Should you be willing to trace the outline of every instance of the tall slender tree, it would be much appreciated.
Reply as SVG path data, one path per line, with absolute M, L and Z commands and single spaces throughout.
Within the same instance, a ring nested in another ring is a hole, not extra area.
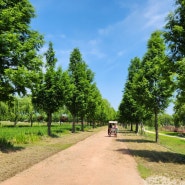
M 87 64 L 83 61 L 82 56 L 79 49 L 77 48 L 75 48 L 72 52 L 70 56 L 70 61 L 68 71 L 70 77 L 71 83 L 72 84 L 74 85 L 74 88 L 72 92 L 72 96 L 67 96 L 68 98 L 66 105 L 71 113 L 73 117 L 72 132 L 75 132 L 75 121 L 76 123 L 78 117 L 80 117 L 82 122 L 82 131 L 83 129 L 83 120 L 87 112 L 88 102 L 88 97 L 90 93 L 91 89 L 91 83 L 93 82 L 93 78 L 94 76 L 93 72 L 89 69 L 88 68 Z
M 101 103 L 102 98 L 100 92 L 97 87 L 95 83 L 91 85 L 90 94 L 89 92 L 88 100 L 87 115 L 87 117 L 88 121 L 92 123 L 94 128 L 95 124 L 95 123 L 98 119 L 98 114 L 99 106 Z
M 138 82 L 136 77 L 141 69 L 141 62 L 139 58 L 138 57 L 134 57 L 136 58 L 132 59 L 130 65 L 128 69 L 129 73 L 128 72 L 128 77 L 127 81 L 125 85 L 122 101 L 119 107 L 120 116 L 121 117 L 119 118 L 128 123 L 131 123 L 131 131 L 133 131 L 133 126 L 134 122 L 136 124 L 136 128 L 135 132 L 138 133 L 139 129 L 139 123 L 143 123 L 142 122 L 143 119 L 144 121 L 146 112 L 144 109 L 142 104 L 140 104 L 140 97 L 138 100 L 138 93 L 139 89 L 137 87 L 137 91 L 135 90 L 135 86 L 137 86 Z
M 52 43 L 50 41 L 48 50 L 45 54 L 46 58 L 46 71 L 44 75 L 43 73 L 43 79 L 36 89 L 33 90 L 33 94 L 32 101 L 35 106 L 40 109 L 44 111 L 47 115 L 47 117 L 48 135 L 51 135 L 51 130 L 52 114 L 57 111 L 59 110 L 59 108 L 63 106 L 65 99 L 64 101 L 66 89 L 64 88 L 68 88 L 67 81 L 67 74 L 62 72 L 62 69 L 59 67 L 56 71 L 55 67 L 57 60 L 55 57 L 55 52 L 54 52 Z
M 142 75 L 142 81 L 138 84 L 138 88 L 141 89 L 142 87 L 142 95 L 137 95 L 142 97 L 141 98 L 141 99 L 146 109 L 152 111 L 155 116 L 155 124 L 154 122 L 156 135 L 155 141 L 158 142 L 158 114 L 162 111 L 164 111 L 167 107 L 169 103 L 169 99 L 172 95 L 173 89 L 174 91 L 173 81 L 170 62 L 165 53 L 165 46 L 163 38 L 161 36 L 161 31 L 156 31 L 151 34 L 151 38 L 148 40 L 147 51 L 143 59 L 142 64 L 142 70 L 140 70 L 140 75 L 139 73 L 140 78 Z

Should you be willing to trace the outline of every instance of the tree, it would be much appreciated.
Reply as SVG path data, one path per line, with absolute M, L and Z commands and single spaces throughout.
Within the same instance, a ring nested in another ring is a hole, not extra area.
M 81 121 L 81 131 L 84 131 L 84 119 L 88 111 L 87 109 L 88 107 L 89 101 L 91 90 L 91 86 L 93 82 L 94 77 L 94 73 L 89 69 L 85 62 L 83 62 L 81 66 L 82 67 L 80 75 L 81 76 L 80 79 L 78 86 L 78 90 L 80 91 L 80 97 L 78 102 L 79 108 L 79 114 Z
M 185 1 L 183 0 L 175 0 L 176 8 L 174 11 L 174 12 L 169 13 L 168 17 L 166 18 L 167 22 L 165 26 L 164 37 L 170 51 L 172 61 L 174 61 L 175 62 L 180 60 L 185 57 L 185 49 L 184 45 L 185 41 Z
M 130 121 L 132 122 L 130 123 L 134 123 L 136 124 L 136 128 L 135 132 L 138 133 L 139 129 L 139 123 L 141 123 L 144 116 L 143 114 L 144 112 L 142 108 L 144 108 L 143 107 L 139 102 L 137 99 L 137 94 L 134 94 L 138 92 L 135 92 L 134 89 L 135 83 L 137 83 L 138 82 L 134 81 L 135 77 L 136 74 L 137 76 L 139 69 L 140 71 L 141 66 L 141 62 L 139 58 L 137 57 L 135 57 L 135 58 L 131 60 L 131 63 L 128 70 L 129 71 L 128 76 L 128 81 L 126 85 L 126 88 L 127 98 L 130 98 L 126 101 L 130 101 L 127 103 L 129 103 L 131 112 L 130 113 L 131 117 Z M 132 131 L 132 128 L 131 129 Z
M 97 87 L 95 83 L 91 85 L 90 94 L 89 92 L 88 100 L 88 104 L 86 116 L 87 116 L 87 120 L 93 124 L 93 128 L 95 127 L 95 123 L 98 119 L 99 105 L 101 104 L 102 98 L 100 92 Z
M 66 86 L 67 82 L 67 73 L 63 73 L 61 68 L 60 67 L 56 70 L 55 71 L 55 67 L 57 60 L 55 57 L 55 53 L 53 49 L 52 43 L 50 41 L 48 50 L 45 54 L 46 58 L 46 66 L 45 64 L 46 69 L 46 73 L 44 74 L 43 75 L 43 79 L 36 89 L 33 90 L 32 101 L 36 108 L 43 110 L 47 115 L 47 119 L 48 133 L 49 137 L 51 134 L 51 130 L 52 114 L 57 111 L 58 111 L 60 107 L 62 107 L 64 103 L 65 91 L 68 86 Z
M 8 105 L 4 102 L 0 102 L 0 124 L 1 126 L 1 121 L 7 119 L 6 114 L 7 116 L 8 110 Z
M 113 121 L 116 117 L 116 114 L 114 110 L 111 106 L 108 100 L 103 98 L 100 103 L 99 108 L 99 114 L 98 112 L 99 116 L 98 114 L 99 119 L 98 119 L 101 123 L 101 125 L 103 125 L 108 122 L 108 121 L 113 119 Z
M 127 91 L 124 91 L 124 92 L 121 103 L 120 102 L 119 109 L 119 118 L 120 122 L 125 123 L 123 124 L 131 123 L 131 131 L 133 131 L 132 122 L 133 124 L 132 114 L 133 108 L 132 110 L 133 106 L 133 103 L 132 105 L 131 98 L 128 96 L 130 95 L 125 92 Z
M 75 130 L 75 123 L 77 120 L 78 115 L 81 119 L 82 123 L 82 131 L 83 129 L 83 121 L 84 117 L 87 112 L 88 102 L 88 97 L 91 90 L 91 85 L 90 85 L 93 81 L 94 74 L 92 72 L 88 67 L 84 61 L 83 62 L 82 56 L 79 49 L 77 48 L 75 48 L 72 52 L 70 56 L 70 61 L 68 71 L 70 78 L 71 84 L 73 84 L 73 88 L 72 95 L 68 96 L 67 97 L 66 105 L 70 112 L 73 118 L 72 131 L 74 134 Z
M 173 116 L 174 116 L 174 122 L 176 127 L 184 126 L 185 124 L 185 104 L 183 103 L 182 105 L 176 104 L 175 106 L 175 110 L 176 110 Z
M 138 78 L 136 78 L 140 69 L 141 69 L 141 62 L 139 58 L 135 57 L 136 58 L 132 59 L 130 65 L 128 69 L 129 73 L 128 74 L 128 78 L 126 83 L 125 86 L 122 100 L 120 105 L 119 108 L 120 119 L 121 119 L 127 123 L 131 123 L 131 131 L 133 131 L 133 126 L 134 122 L 136 124 L 136 128 L 135 132 L 138 133 L 139 127 L 139 123 L 143 123 L 142 122 L 143 119 L 144 121 L 146 112 L 143 106 L 140 102 L 140 98 L 142 97 L 138 97 L 138 93 L 140 95 L 138 87 L 137 86 L 137 90 L 135 90 L 135 86 L 139 83 Z
M 173 116 L 165 113 L 161 113 L 163 114 L 159 114 L 159 122 L 161 126 L 167 126 L 174 125 L 173 120 Z
M 183 60 L 177 62 L 178 69 L 177 82 L 177 87 L 178 87 L 176 92 L 177 92 L 175 104 L 174 108 L 175 112 L 174 114 L 175 126 L 178 127 L 182 125 L 185 125 L 185 119 L 184 115 L 185 105 L 185 89 L 184 85 L 185 81 L 185 59 L 181 59 Z
M 35 75 L 38 70 L 39 70 L 42 63 L 37 54 L 37 51 L 42 47 L 43 43 L 43 36 L 37 32 L 30 29 L 30 25 L 31 19 L 35 17 L 34 9 L 28 0 L 13 0 L 15 1 L 7 0 L 1 0 L 0 5 L 0 101 L 5 101 L 11 98 L 10 94 L 11 95 L 15 93 L 26 93 L 26 87 L 30 87 L 31 79 L 34 78 L 33 71 Z
M 167 20 L 167 22 L 165 26 L 164 37 L 169 49 L 169 53 L 173 62 L 174 67 L 173 68 L 174 74 L 175 72 L 177 76 L 176 79 L 176 94 L 177 94 L 174 108 L 175 114 L 175 119 L 176 125 L 180 124 L 179 120 L 180 116 L 182 119 L 181 110 L 177 110 L 180 109 L 184 110 L 183 109 L 185 102 L 185 87 L 184 89 L 185 77 L 184 71 L 185 67 L 185 59 L 184 61 L 185 53 L 185 49 L 184 45 L 185 41 L 185 1 L 183 0 L 177 0 L 175 1 L 176 7 L 176 9 L 168 15 Z
M 172 95 L 173 89 L 174 88 L 172 75 L 171 70 L 171 66 L 169 61 L 165 53 L 165 47 L 163 38 L 161 37 L 161 33 L 160 31 L 156 31 L 152 33 L 151 37 L 148 42 L 147 48 L 147 52 L 143 58 L 142 65 L 142 70 L 140 70 L 140 78 L 142 75 L 142 80 L 139 84 L 138 82 L 138 88 L 142 90 L 142 94 L 141 99 L 143 103 L 145 108 L 151 111 L 155 116 L 155 124 L 154 122 L 156 135 L 155 141 L 158 142 L 158 115 L 160 112 L 165 110 L 169 103 L 169 99 Z M 138 96 L 140 96 L 139 93 Z
M 32 103 L 31 96 L 26 96 L 20 99 L 20 101 L 19 106 L 21 102 L 20 113 L 21 114 L 23 118 L 22 118 L 24 122 L 26 120 L 30 122 L 31 126 L 33 126 L 33 118 L 36 112 L 35 111 Z

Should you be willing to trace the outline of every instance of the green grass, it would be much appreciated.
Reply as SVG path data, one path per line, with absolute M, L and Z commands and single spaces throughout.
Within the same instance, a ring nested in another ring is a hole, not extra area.
M 140 161 L 137 166 L 139 172 L 141 177 L 144 179 L 145 179 L 150 176 L 152 172 L 151 172 L 149 168 L 145 167 Z
M 3 123 L 0 127 L 0 150 L 4 148 L 7 148 L 21 144 L 27 144 L 36 142 L 42 140 L 42 138 L 48 137 L 47 132 L 47 128 L 46 123 L 35 124 L 31 127 L 29 123 L 19 123 L 15 126 L 12 125 L 14 124 L 9 122 L 7 123 Z M 71 131 L 72 125 L 69 123 L 64 123 L 60 125 L 59 123 L 52 123 L 51 130 L 53 138 L 54 137 L 61 137 L 62 135 L 71 133 Z M 81 128 L 81 125 L 79 124 L 77 125 L 76 126 L 76 132 L 79 132 Z M 84 127 L 85 131 L 86 131 L 92 128 L 91 127 L 86 125 Z
M 29 127 L 31 126 L 26 126 L 18 125 L 20 126 L 12 127 L 8 126 L 4 126 L 0 128 L 0 138 L 3 138 L 9 142 L 11 142 L 13 144 L 20 144 L 20 143 L 24 144 L 31 143 L 37 141 L 41 139 L 41 136 L 43 136 L 47 134 L 47 128 L 43 126 L 37 126 Z
M 174 132 L 166 131 L 160 131 L 160 133 L 171 136 L 182 137 L 180 138 L 185 138 L 185 133 Z
M 123 142 L 125 142 L 129 150 L 129 151 L 134 157 L 137 162 L 137 164 L 138 170 L 142 178 L 146 179 L 147 177 L 154 176 L 165 176 L 171 179 L 176 179 L 180 180 L 183 179 L 184 181 L 185 173 L 185 140 L 179 137 L 178 138 L 172 137 L 168 135 L 162 136 L 164 135 L 159 135 L 159 141 L 157 144 L 155 141 L 155 134 L 145 132 L 145 134 L 143 135 L 136 134 L 133 132 L 127 130 L 123 130 L 122 132 L 124 137 Z
M 185 138 L 184 140 L 179 138 L 172 137 L 168 137 L 168 135 L 164 136 L 163 135 L 159 135 L 159 144 L 172 151 L 173 152 L 181 154 L 185 154 Z M 155 141 L 155 134 L 147 133 L 145 134 L 146 138 L 152 141 Z

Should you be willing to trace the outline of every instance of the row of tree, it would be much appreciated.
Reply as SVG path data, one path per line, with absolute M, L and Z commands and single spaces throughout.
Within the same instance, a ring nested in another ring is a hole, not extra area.
M 80 119 L 82 124 L 82 131 L 83 129 L 84 119 L 94 123 L 97 122 L 105 122 L 110 119 L 115 119 L 116 113 L 107 100 L 103 99 L 94 81 L 94 74 L 88 67 L 84 60 L 83 60 L 79 49 L 75 47 L 70 56 L 69 68 L 64 72 L 61 67 L 56 68 L 56 63 L 57 61 L 53 47 L 52 42 L 50 42 L 47 52 L 43 56 L 38 54 L 45 42 L 43 36 L 30 28 L 31 19 L 35 17 L 35 10 L 28 0 L 17 0 L 13 1 L 9 0 L 2 0 L 0 4 L 0 83 L 0 101 L 5 103 L 14 101 L 15 95 L 23 96 L 27 95 L 28 89 L 31 94 L 31 102 L 37 112 L 42 111 L 46 113 L 47 117 L 48 135 L 51 135 L 51 129 L 52 115 L 65 105 L 73 117 L 72 132 L 75 132 L 75 126 L 76 120 Z
M 165 26 L 163 32 L 158 30 L 152 33 L 150 38 L 147 44 L 147 50 L 145 54 L 142 59 L 136 57 L 132 59 L 128 71 L 128 76 L 127 81 L 124 88 L 123 97 L 119 107 L 120 120 L 131 123 L 136 123 L 136 132 L 138 132 L 138 124 L 142 123 L 151 118 L 153 114 L 155 118 L 154 124 L 156 133 L 156 143 L 158 140 L 158 115 L 164 111 L 169 105 L 170 101 L 173 97 L 172 95 L 176 94 L 176 97 L 174 109 L 175 113 L 174 116 L 174 120 L 178 126 L 179 125 L 185 123 L 184 115 L 185 99 L 185 58 L 184 60 L 185 53 L 185 49 L 184 45 L 185 41 L 185 0 L 175 0 L 176 9 L 167 16 L 167 22 Z
M 31 126 L 35 123 L 33 122 L 39 123 L 43 123 L 47 122 L 47 116 L 45 112 L 40 109 L 39 110 L 34 107 L 32 103 L 32 98 L 29 94 L 28 96 L 20 97 L 14 97 L 14 101 L 10 102 L 0 102 L 0 121 L 7 121 L 11 121 L 14 126 L 15 126 L 20 122 L 30 122 L 30 126 Z M 114 109 L 111 108 L 109 102 L 105 99 L 103 99 L 101 106 L 105 108 L 103 112 L 101 108 L 97 109 L 95 120 L 96 120 L 97 124 L 101 125 L 103 124 L 114 117 L 115 117 L 115 113 Z M 58 111 L 54 112 L 52 117 L 52 121 L 56 123 L 68 122 L 72 122 L 73 120 L 71 113 L 69 111 L 65 105 L 62 107 L 60 107 Z M 86 118 L 87 123 L 92 125 L 93 126 L 94 126 L 92 121 Z M 79 116 L 77 121 L 78 123 L 80 119 Z M 1 126 L 1 122 L 0 123 Z
M 84 131 L 84 119 L 85 119 L 94 124 L 97 122 L 106 122 L 110 119 L 116 119 L 116 113 L 114 109 L 110 105 L 107 100 L 103 99 L 94 81 L 94 73 L 90 70 L 85 62 L 82 58 L 81 54 L 78 48 L 75 48 L 70 55 L 70 59 L 69 66 L 68 70 L 63 72 L 60 66 L 57 70 L 55 65 L 57 60 L 53 50 L 52 43 L 50 43 L 48 51 L 45 54 L 46 58 L 45 69 L 45 73 L 42 73 L 36 86 L 33 86 L 32 93 L 32 102 L 38 110 L 42 110 L 47 114 L 48 124 L 48 134 L 51 135 L 50 130 L 52 119 L 52 114 L 57 111 L 64 105 L 65 105 L 71 114 L 73 119 L 72 123 L 72 132 L 75 132 L 75 124 L 80 118 L 82 127 L 82 131 Z M 109 114 L 104 113 L 109 111 Z

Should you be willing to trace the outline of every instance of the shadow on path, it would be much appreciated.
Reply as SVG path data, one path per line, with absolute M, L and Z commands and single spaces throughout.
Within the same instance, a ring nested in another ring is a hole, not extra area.
M 121 142 L 128 142 L 141 143 L 156 143 L 154 141 L 143 139 L 116 139 L 116 141 Z

